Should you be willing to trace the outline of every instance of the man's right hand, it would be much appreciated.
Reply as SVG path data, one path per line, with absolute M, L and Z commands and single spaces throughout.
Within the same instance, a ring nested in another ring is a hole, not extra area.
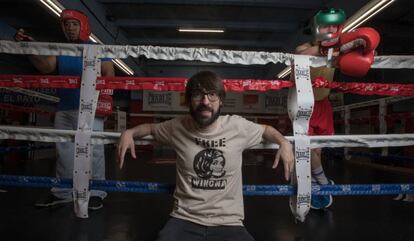
M 22 41 L 34 41 L 34 38 L 27 34 L 25 32 L 23 29 L 19 29 L 16 33 L 14 37 L 15 41 L 19 42 Z
M 117 148 L 117 161 L 119 164 L 120 169 L 122 169 L 124 161 L 126 151 L 129 149 L 131 150 L 131 156 L 136 160 L 135 145 L 133 137 L 133 134 L 131 130 L 127 130 L 123 132 L 118 143 Z

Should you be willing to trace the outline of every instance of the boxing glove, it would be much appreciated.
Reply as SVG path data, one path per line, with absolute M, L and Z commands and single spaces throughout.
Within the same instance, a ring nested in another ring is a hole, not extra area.
M 362 50 L 362 53 L 365 54 L 369 53 L 376 49 L 379 44 L 380 40 L 380 36 L 378 32 L 374 29 L 369 27 L 363 27 L 341 34 L 339 40 L 340 52 L 346 53 L 353 50 L 357 49 Z
M 350 76 L 357 77 L 362 77 L 366 75 L 374 61 L 374 52 L 380 41 L 380 37 L 377 31 L 371 28 L 360 28 L 350 32 L 342 34 L 339 41 L 340 45 L 340 53 L 337 59 L 337 65 L 341 72 L 342 73 Z

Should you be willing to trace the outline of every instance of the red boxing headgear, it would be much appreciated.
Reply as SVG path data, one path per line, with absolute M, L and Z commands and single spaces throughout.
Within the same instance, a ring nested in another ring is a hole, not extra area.
M 73 19 L 78 20 L 80 24 L 80 28 L 79 39 L 81 41 L 86 41 L 88 40 L 91 33 L 91 31 L 89 21 L 87 16 L 81 12 L 77 10 L 74 10 L 66 9 L 62 11 L 60 16 L 61 26 L 64 33 L 66 35 L 65 29 L 64 26 L 64 21 L 68 20 L 69 19 Z

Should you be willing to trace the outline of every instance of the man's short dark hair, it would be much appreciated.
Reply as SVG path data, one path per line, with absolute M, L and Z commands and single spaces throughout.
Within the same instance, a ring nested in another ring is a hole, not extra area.
M 224 86 L 223 79 L 213 72 L 209 71 L 200 71 L 191 77 L 188 81 L 186 86 L 185 99 L 187 104 L 189 104 L 191 99 L 192 92 L 195 90 L 210 91 L 216 91 L 219 96 L 222 102 L 225 98 L 225 91 Z

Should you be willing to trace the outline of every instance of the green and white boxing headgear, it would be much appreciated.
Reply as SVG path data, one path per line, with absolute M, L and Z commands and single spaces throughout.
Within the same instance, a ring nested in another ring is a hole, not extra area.
M 319 41 L 323 41 L 331 39 L 337 38 L 338 36 L 342 31 L 343 25 L 346 19 L 346 17 L 345 12 L 341 9 L 337 9 L 332 8 L 325 10 L 321 10 L 314 16 L 312 29 L 315 40 Z M 325 25 L 338 25 L 338 29 L 336 33 L 323 33 L 325 34 L 320 33 L 319 28 L 319 27 Z

